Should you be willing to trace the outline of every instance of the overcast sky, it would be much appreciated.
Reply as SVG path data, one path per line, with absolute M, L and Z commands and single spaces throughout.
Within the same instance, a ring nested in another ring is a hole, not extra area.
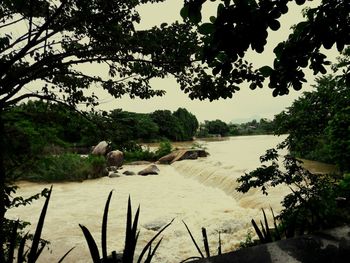
M 197 116 L 199 121 L 218 119 L 228 122 L 232 121 L 237 122 L 245 121 L 254 118 L 273 118 L 274 115 L 280 112 L 291 104 L 302 92 L 297 92 L 292 90 L 288 96 L 276 97 L 272 97 L 272 91 L 267 86 L 262 89 L 253 91 L 243 84 L 240 91 L 236 93 L 232 99 L 221 100 L 212 102 L 207 101 L 191 100 L 179 89 L 179 86 L 173 78 L 166 79 L 157 79 L 151 82 L 154 88 L 165 89 L 167 93 L 164 97 L 153 98 L 149 100 L 133 99 L 126 97 L 119 99 L 109 99 L 107 95 L 102 95 L 100 108 L 104 110 L 108 110 L 116 108 L 122 108 L 123 110 L 139 112 L 151 112 L 158 109 L 168 109 L 173 111 L 180 107 L 184 107 Z M 145 5 L 139 9 L 141 20 L 140 29 L 148 28 L 166 22 L 170 23 L 181 19 L 179 13 L 184 1 L 176 0 L 169 0 L 163 3 Z M 281 40 L 286 39 L 290 31 L 290 26 L 294 24 L 302 18 L 301 13 L 302 8 L 294 5 L 290 5 L 290 11 L 287 16 L 280 19 L 282 26 L 281 30 L 269 33 L 269 44 L 265 52 L 261 55 L 249 54 L 250 61 L 257 67 L 264 65 L 272 65 L 273 60 L 272 51 L 276 44 Z M 204 11 L 206 15 L 216 11 L 217 1 L 214 5 L 207 7 Z M 308 77 L 309 82 L 305 86 L 302 91 L 310 90 L 310 86 L 314 78 L 311 73 Z

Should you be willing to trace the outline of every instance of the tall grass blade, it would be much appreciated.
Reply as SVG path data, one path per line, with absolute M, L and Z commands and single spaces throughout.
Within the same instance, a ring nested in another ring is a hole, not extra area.
M 26 233 L 21 240 L 20 243 L 18 250 L 17 262 L 19 263 L 23 263 L 25 260 L 25 256 L 24 249 L 26 241 L 28 237 L 28 233 Z
M 264 239 L 264 243 L 266 243 L 266 238 L 267 234 L 263 224 L 261 220 L 260 219 L 260 223 L 262 232 Z
M 258 236 L 261 243 L 264 243 L 264 237 L 262 233 L 256 223 L 254 219 L 252 219 L 251 222 L 254 228 L 256 233 Z
M 47 244 L 43 244 L 38 250 L 36 256 L 34 260 L 35 263 L 42 252 L 46 245 Z
M 204 258 L 204 256 L 196 242 L 191 232 L 188 227 L 184 221 L 182 221 L 184 224 L 192 240 L 192 241 L 194 244 L 197 250 L 201 256 L 201 258 Z
M 268 222 L 264 209 L 262 209 L 263 214 L 264 218 L 265 226 L 266 234 L 265 239 L 266 237 L 266 242 L 271 242 L 273 241 L 272 238 L 271 232 L 269 227 Z
M 135 234 L 133 235 L 132 213 L 131 201 L 130 194 L 128 200 L 127 215 L 126 230 L 125 245 L 123 255 L 123 263 L 132 263 L 133 261 L 134 252 L 136 245 L 134 243 L 136 239 Z
M 101 236 L 101 240 L 102 256 L 105 263 L 107 260 L 108 255 L 107 254 L 107 228 L 108 214 L 110 201 L 112 196 L 113 191 L 112 189 L 109 194 L 106 202 L 103 216 L 102 223 Z
M 206 253 L 207 258 L 209 258 L 210 257 L 210 253 L 208 241 L 207 236 L 206 230 L 203 226 L 202 229 L 202 234 L 203 238 L 204 246 Z
M 193 260 L 199 260 L 202 258 L 197 256 L 193 256 L 188 258 L 187 258 L 179 262 L 180 263 L 184 263 L 190 260 L 192 261 Z
M 51 186 L 47 196 L 42 210 L 40 215 L 38 223 L 36 229 L 33 239 L 30 251 L 28 255 L 28 263 L 35 263 L 37 256 L 39 243 L 41 238 L 41 235 L 47 210 L 50 198 L 52 191 L 52 186 Z
M 67 256 L 75 247 L 73 247 L 67 251 L 61 258 L 58 262 L 58 263 L 62 263 L 63 261 Z
M 87 241 L 91 256 L 92 259 L 94 263 L 100 263 L 100 256 L 96 243 L 89 230 L 84 226 L 80 224 L 79 225 L 82 230 L 86 240 Z
M 274 230 L 275 239 L 277 240 L 281 240 L 282 238 L 280 233 L 278 227 L 275 215 L 274 214 L 272 207 L 270 207 L 270 209 L 273 217 L 275 232 Z
M 137 263 L 140 263 L 144 255 L 148 249 L 151 245 L 154 240 L 167 228 L 173 223 L 174 219 L 172 219 L 171 222 L 170 222 L 166 225 L 160 230 L 157 233 L 147 244 L 143 249 L 138 259 Z
M 163 239 L 164 238 L 161 238 L 154 248 L 152 252 L 151 247 L 150 245 L 150 250 L 148 250 L 152 253 L 149 253 L 145 261 L 143 262 L 146 263 L 151 263 L 153 257 Z
M 16 245 L 16 241 L 18 225 L 19 225 L 19 220 L 16 220 L 13 227 L 10 239 L 10 244 L 9 248 L 8 255 L 7 263 L 12 263 L 14 258 L 14 252 Z
M 219 242 L 218 251 L 218 255 L 221 255 L 222 253 L 222 249 L 221 238 L 221 234 L 219 230 L 219 240 L 218 244 Z

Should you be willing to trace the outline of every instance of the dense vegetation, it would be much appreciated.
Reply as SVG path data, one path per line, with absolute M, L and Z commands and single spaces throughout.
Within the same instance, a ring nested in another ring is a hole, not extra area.
M 286 110 L 275 116 L 276 132 L 278 134 L 288 133 L 287 144 L 292 155 L 302 158 L 337 164 L 342 171 L 350 171 L 350 165 L 349 160 L 350 154 L 350 144 L 349 129 L 350 125 L 349 114 L 349 109 L 350 87 L 341 79 L 330 75 L 317 79 L 314 91 L 308 92 L 304 92 L 302 96 L 298 99 Z
M 229 136 L 252 135 L 258 135 L 273 134 L 275 130 L 275 122 L 264 118 L 263 118 L 258 121 L 254 119 L 254 120 L 239 124 L 235 123 L 226 123 L 220 120 L 206 121 L 199 125 L 199 129 L 197 135 L 199 137 L 225 136 Z
M 325 73 L 328 62 L 322 48 L 328 49 L 335 46 L 340 53 L 350 43 L 349 24 L 350 2 L 341 0 L 322 0 L 316 7 L 304 10 L 305 20 L 298 23 L 287 40 L 279 43 L 274 50 L 275 60 L 257 71 L 244 57 L 249 49 L 261 53 L 267 43 L 268 30 L 277 30 L 281 27 L 278 19 L 289 11 L 287 3 L 292 2 L 302 6 L 306 0 L 283 0 L 219 1 L 217 15 L 210 18 L 210 23 L 201 23 L 201 7 L 207 0 L 187 0 L 181 13 L 186 23 L 163 24 L 148 30 L 136 30 L 134 25 L 141 19 L 136 9 L 141 4 L 159 2 L 163 0 L 122 1 L 112 0 L 57 1 L 41 0 L 24 1 L 20 0 L 4 0 L 0 6 L 0 99 L 0 225 L 4 224 L 6 211 L 9 207 L 9 176 L 11 172 L 7 165 L 21 158 L 10 154 L 17 147 L 12 147 L 10 136 L 3 136 L 6 128 L 11 129 L 4 117 L 11 108 L 23 99 L 38 98 L 64 104 L 73 109 L 81 102 L 93 107 L 99 103 L 94 92 L 84 92 L 97 85 L 117 98 L 126 94 L 132 97 L 148 98 L 164 94 L 164 90 L 153 90 L 150 84 L 151 78 L 174 75 L 182 90 L 193 99 L 215 99 L 232 97 L 244 80 L 250 82 L 250 88 L 263 87 L 264 78 L 269 78 L 269 84 L 274 96 L 288 94 L 290 86 L 299 91 L 305 81 L 304 68 L 309 67 L 314 74 Z M 334 153 L 334 159 L 344 171 L 348 168 L 339 150 L 348 151 L 348 108 L 343 108 L 335 113 L 325 129 L 333 144 L 326 150 Z M 33 140 L 37 140 L 38 144 L 29 145 L 27 149 L 39 151 L 41 143 L 38 130 L 33 130 L 27 122 L 21 122 L 17 128 L 27 129 Z M 58 129 L 44 135 L 44 140 L 64 147 L 65 141 L 58 140 L 62 135 Z M 96 75 L 80 66 L 86 64 L 101 65 L 104 73 Z M 1 227 L 0 232 L 0 261 L 5 262 L 4 246 L 5 236 Z M 350 64 L 345 60 L 342 76 L 345 82 L 350 83 Z M 40 252 L 37 246 L 33 246 L 29 255 L 32 263 Z M 37 84 L 36 89 L 27 88 L 29 83 Z M 26 136 L 16 144 L 25 142 Z M 198 32 L 192 28 L 196 23 Z M 68 133 L 66 138 L 76 136 Z M 170 115 L 166 113 L 162 118 Z

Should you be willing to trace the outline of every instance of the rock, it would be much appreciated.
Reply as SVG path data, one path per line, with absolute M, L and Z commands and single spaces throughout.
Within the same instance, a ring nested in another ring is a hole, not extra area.
M 184 149 L 182 150 L 178 150 L 171 153 L 160 158 L 157 163 L 164 164 L 170 164 L 176 161 L 179 161 L 187 159 L 196 159 L 199 157 L 206 157 L 209 155 L 208 154 L 205 150 L 199 149 Z
M 152 221 L 144 224 L 143 227 L 147 229 L 147 230 L 158 231 L 168 223 L 167 221 L 159 219 L 159 220 Z
M 147 161 L 136 161 L 128 163 L 128 165 L 140 165 L 151 164 L 151 162 Z
M 159 170 L 157 166 L 153 164 L 152 164 L 148 166 L 144 169 L 138 172 L 138 175 L 151 175 L 158 174 Z
M 94 155 L 105 155 L 107 151 L 108 147 L 108 143 L 106 141 L 102 141 L 98 143 L 98 145 L 93 148 L 92 153 Z
M 158 163 L 163 164 L 169 164 L 175 159 L 178 154 L 178 151 L 175 151 L 171 153 L 162 157 L 158 160 Z
M 116 150 L 109 152 L 107 155 L 107 165 L 109 166 L 113 166 L 120 167 L 122 165 L 124 158 L 123 152 L 122 152 L 118 150 Z
M 122 176 L 118 173 L 114 172 L 109 172 L 108 177 L 111 178 L 116 178 Z
M 127 170 L 122 173 L 125 175 L 135 175 L 136 173 L 132 171 Z

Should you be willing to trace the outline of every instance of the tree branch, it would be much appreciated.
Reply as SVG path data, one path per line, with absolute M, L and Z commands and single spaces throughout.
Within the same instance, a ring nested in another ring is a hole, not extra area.
M 25 19 L 26 18 L 22 17 L 18 19 L 13 21 L 6 24 L 1 25 L 0 28 L 0 29 L 14 24 L 19 22 Z

